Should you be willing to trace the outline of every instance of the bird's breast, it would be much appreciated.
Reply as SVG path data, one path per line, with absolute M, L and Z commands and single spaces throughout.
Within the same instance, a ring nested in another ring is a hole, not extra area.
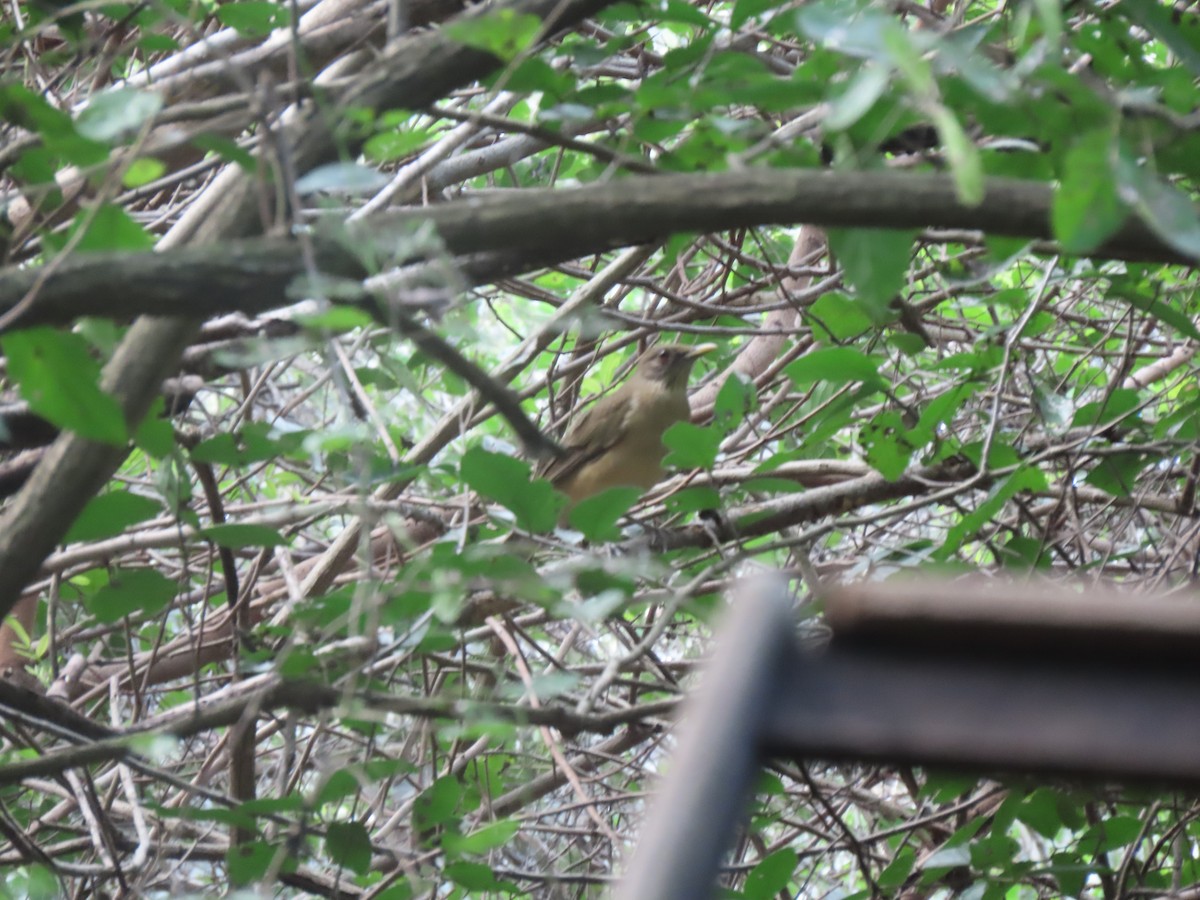
M 673 424 L 688 417 L 690 410 L 685 396 L 654 393 L 634 398 L 622 424 L 620 438 L 604 453 L 582 468 L 565 488 L 569 496 L 576 501 L 612 487 L 631 486 L 646 490 L 654 486 L 664 475 L 662 463 L 667 451 L 662 441 L 665 431 Z

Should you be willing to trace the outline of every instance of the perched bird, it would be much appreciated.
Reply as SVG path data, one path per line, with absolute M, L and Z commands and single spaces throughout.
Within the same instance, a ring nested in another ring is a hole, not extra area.
M 573 419 L 561 443 L 564 454 L 544 460 L 535 472 L 568 496 L 571 505 L 611 487 L 630 486 L 649 489 L 663 477 L 662 461 L 667 451 L 661 439 L 670 426 L 689 417 L 687 386 L 694 360 L 716 348 L 714 344 L 691 346 L 660 344 L 649 348 L 638 360 L 633 374 L 619 387 Z

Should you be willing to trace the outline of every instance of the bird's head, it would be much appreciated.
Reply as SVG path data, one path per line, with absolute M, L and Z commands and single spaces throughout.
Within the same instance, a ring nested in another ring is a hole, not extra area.
M 701 356 L 715 349 L 716 345 L 711 343 L 689 346 L 668 343 L 655 345 L 643 353 L 637 364 L 636 373 L 639 378 L 662 385 L 671 390 L 682 389 L 686 386 L 693 363 Z

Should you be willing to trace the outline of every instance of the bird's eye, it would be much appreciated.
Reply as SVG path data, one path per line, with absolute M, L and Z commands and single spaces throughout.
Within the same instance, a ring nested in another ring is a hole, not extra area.
M 661 349 L 658 354 L 658 359 L 665 362 L 670 358 L 670 351 L 667 349 Z

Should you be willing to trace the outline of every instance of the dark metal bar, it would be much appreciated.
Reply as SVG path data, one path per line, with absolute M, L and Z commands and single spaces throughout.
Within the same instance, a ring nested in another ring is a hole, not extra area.
M 656 797 L 641 832 L 627 872 L 614 895 L 615 900 L 699 900 L 713 895 L 719 865 L 741 815 L 757 765 L 754 740 L 771 706 L 778 701 L 774 694 L 795 627 L 782 580 L 765 578 L 747 585 L 735 594 L 718 637 L 715 654 L 695 694 L 685 703 L 677 750 L 672 756 L 660 795 Z
M 1051 654 L 941 652 L 844 644 L 837 638 L 826 650 L 796 654 L 787 664 L 780 693 L 760 737 L 767 754 L 797 758 L 846 759 L 938 765 L 994 773 L 1041 773 L 1093 779 L 1200 786 L 1200 669 L 1194 665 L 1124 664 L 1098 659 L 1057 659 Z

